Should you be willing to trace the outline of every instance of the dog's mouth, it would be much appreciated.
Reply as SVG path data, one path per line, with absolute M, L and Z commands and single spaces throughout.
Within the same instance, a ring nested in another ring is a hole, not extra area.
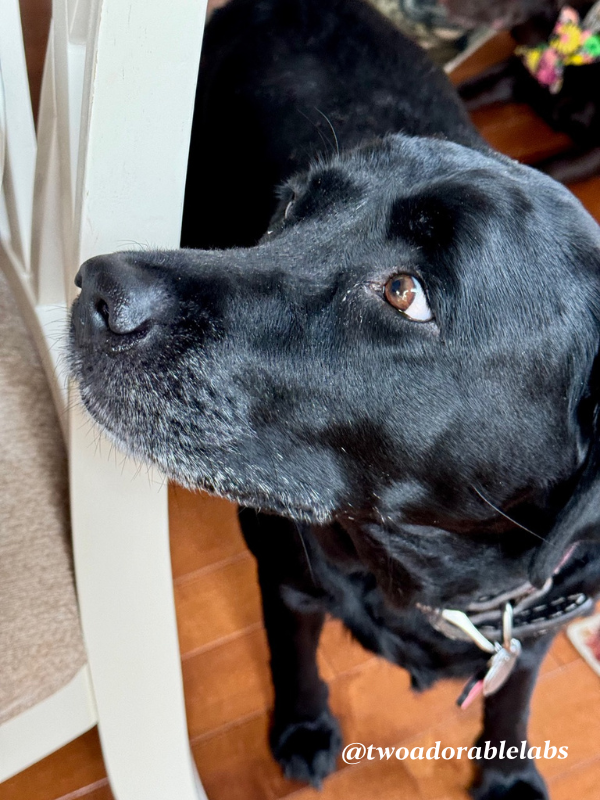
M 331 450 L 313 447 L 310 465 L 298 464 L 299 458 L 291 453 L 283 435 L 279 445 L 269 442 L 267 433 L 257 430 L 248 416 L 247 400 L 237 392 L 235 384 L 225 370 L 212 375 L 210 368 L 195 352 L 176 355 L 166 346 L 162 358 L 156 358 L 157 346 L 139 332 L 125 335 L 124 342 L 96 351 L 83 351 L 71 332 L 71 372 L 78 384 L 83 405 L 106 436 L 121 450 L 140 461 L 157 467 L 166 477 L 190 489 L 200 489 L 240 504 L 312 524 L 322 524 L 330 520 L 345 493 L 342 472 Z M 193 377 L 186 383 L 180 376 Z M 199 360 L 205 369 L 197 369 Z
M 256 469 L 239 455 L 243 449 L 230 444 L 215 445 L 214 433 L 195 432 L 193 443 L 183 441 L 176 430 L 157 424 L 155 420 L 172 416 L 172 409 L 161 412 L 159 403 L 143 420 L 131 425 L 136 413 L 135 409 L 115 414 L 115 405 L 108 407 L 99 399 L 95 390 L 86 389 L 85 381 L 80 381 L 80 393 L 83 404 L 105 436 L 119 449 L 139 461 L 156 467 L 169 479 L 191 490 L 200 490 L 226 498 L 235 503 L 270 513 L 283 515 L 296 521 L 311 524 L 324 524 L 331 521 L 336 512 L 339 497 L 342 493 L 330 487 L 340 487 L 339 471 L 332 466 L 319 482 L 320 490 L 306 477 L 299 479 L 277 470 L 276 459 L 267 459 L 266 463 L 276 468 L 271 475 L 263 469 Z

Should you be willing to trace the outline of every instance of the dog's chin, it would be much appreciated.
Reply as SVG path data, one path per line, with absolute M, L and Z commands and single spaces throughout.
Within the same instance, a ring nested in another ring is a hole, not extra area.
M 211 453 L 209 448 L 204 449 L 199 445 L 194 459 L 185 459 L 178 455 L 177 447 L 174 443 L 154 441 L 147 431 L 124 430 L 105 409 L 94 402 L 93 396 L 81 390 L 80 395 L 84 406 L 104 436 L 121 451 L 128 456 L 150 467 L 155 467 L 169 480 L 193 491 L 204 491 L 213 495 L 225 498 L 241 506 L 250 507 L 262 512 L 277 514 L 302 523 L 321 525 L 331 522 L 335 514 L 335 508 L 320 501 L 314 488 L 301 486 L 294 492 L 277 492 L 267 486 L 253 487 L 250 482 L 239 480 L 234 471 L 227 467 L 223 452 L 217 454 Z

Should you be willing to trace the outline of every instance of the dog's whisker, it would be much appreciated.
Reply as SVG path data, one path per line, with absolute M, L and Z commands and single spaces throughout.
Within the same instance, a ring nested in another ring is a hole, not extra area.
M 295 526 L 295 527 L 299 537 L 302 544 L 306 559 L 307 565 L 313 584 L 317 585 L 310 558 L 308 550 L 303 536 L 302 531 L 299 525 Z
M 499 508 L 489 500 L 472 484 L 471 487 L 483 501 L 498 513 L 512 523 L 542 541 L 546 540 L 541 536 L 511 517 Z
M 336 153 L 339 158 L 340 155 L 340 150 L 338 138 L 333 125 L 327 115 L 315 106 L 315 110 L 325 119 L 329 126 L 331 130 L 335 143 L 336 149 Z
M 133 246 L 137 249 L 148 252 L 154 249 L 148 242 L 142 242 L 135 240 L 130 240 L 124 239 L 118 241 L 119 246 L 130 245 L 128 246 Z
M 300 110 L 298 110 L 301 115 L 314 127 L 322 142 L 325 148 L 330 147 L 330 144 L 319 127 L 310 117 Z M 317 154 L 313 161 L 316 168 L 319 164 L 323 162 L 320 154 Z

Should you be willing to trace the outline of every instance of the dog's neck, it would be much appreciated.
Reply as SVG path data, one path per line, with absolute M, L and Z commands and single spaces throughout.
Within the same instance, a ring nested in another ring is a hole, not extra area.
M 526 582 L 531 552 L 530 547 L 518 547 L 514 540 L 519 534 L 510 532 L 505 536 L 489 537 L 464 536 L 436 528 L 414 525 L 385 526 L 372 523 L 356 523 L 345 521 L 343 525 L 338 523 L 327 526 L 313 528 L 313 533 L 326 559 L 343 572 L 368 572 L 373 574 L 378 585 L 391 604 L 400 608 L 422 603 L 432 607 L 446 607 L 465 608 L 485 595 L 494 596 L 515 589 Z

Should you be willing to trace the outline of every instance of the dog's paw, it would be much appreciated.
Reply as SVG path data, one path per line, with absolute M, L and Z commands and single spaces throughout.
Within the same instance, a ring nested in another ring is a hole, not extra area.
M 326 708 L 317 719 L 290 723 L 283 727 L 275 728 L 271 735 L 271 747 L 274 757 L 282 767 L 286 778 L 307 782 L 319 789 L 324 778 L 335 770 L 336 758 L 341 749 L 342 741 L 338 722 Z
M 528 771 L 527 775 L 511 775 L 489 770 L 482 773 L 480 782 L 471 789 L 472 800 L 550 800 L 544 781 L 536 770 Z

